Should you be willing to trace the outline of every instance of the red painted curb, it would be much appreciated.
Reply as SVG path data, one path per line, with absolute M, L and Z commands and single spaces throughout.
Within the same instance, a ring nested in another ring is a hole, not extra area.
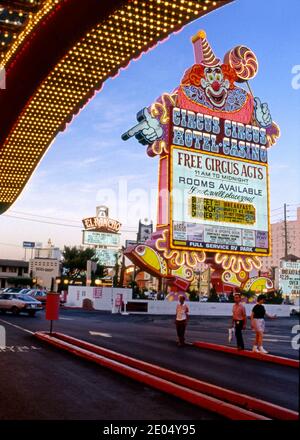
M 235 348 L 217 344 L 199 341 L 193 343 L 194 346 L 201 348 L 224 352 L 238 356 L 252 358 L 257 360 L 279 364 L 295 368 L 299 368 L 299 361 L 294 359 L 288 358 L 267 354 L 256 353 L 248 350 L 243 350 L 239 351 Z
M 101 355 L 120 362 L 162 378 L 197 391 L 202 392 L 216 398 L 219 398 L 233 404 L 236 404 L 246 409 L 257 411 L 273 418 L 284 420 L 298 420 L 299 416 L 297 412 L 287 409 L 271 403 L 242 394 L 205 382 L 199 380 L 150 363 L 139 360 L 116 352 L 61 333 L 54 333 L 54 336 L 59 339 Z
M 159 390 L 173 395 L 194 405 L 219 414 L 233 420 L 271 420 L 263 416 L 238 407 L 209 396 L 207 396 L 198 392 L 170 382 L 164 379 L 158 378 L 148 373 L 140 371 L 134 368 L 84 349 L 59 339 L 53 335 L 51 336 L 41 332 L 38 332 L 34 335 L 41 340 L 45 341 L 56 347 L 63 349 L 77 356 L 88 360 L 110 369 L 118 373 Z

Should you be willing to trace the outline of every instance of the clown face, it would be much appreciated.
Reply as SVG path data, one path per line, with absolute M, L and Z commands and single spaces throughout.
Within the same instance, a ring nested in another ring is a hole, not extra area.
M 201 78 L 201 85 L 204 90 L 207 97 L 210 101 L 215 107 L 222 107 L 225 103 L 227 97 L 228 91 L 230 84 L 229 80 L 225 80 L 222 71 L 221 66 L 217 66 L 215 67 L 205 67 L 204 72 L 205 78 Z

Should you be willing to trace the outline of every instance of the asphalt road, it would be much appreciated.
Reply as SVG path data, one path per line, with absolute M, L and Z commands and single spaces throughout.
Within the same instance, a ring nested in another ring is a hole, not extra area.
M 44 311 L 35 317 L 4 315 L 0 316 L 0 324 L 5 327 L 7 335 L 7 349 L 0 351 L 1 372 L 0 379 L 0 420 L 48 419 L 129 420 L 158 420 L 162 419 L 175 420 L 218 420 L 218 416 L 147 387 L 93 364 L 60 351 L 34 338 L 32 332 L 39 330 L 48 330 L 49 324 L 44 318 Z M 91 342 L 198 378 L 225 387 L 293 409 L 298 411 L 298 370 L 291 368 L 192 347 L 178 348 L 175 344 L 175 331 L 173 318 L 164 316 L 147 316 L 135 315 L 123 316 L 97 312 L 87 312 L 76 310 L 61 310 L 60 321 L 55 324 L 56 330 Z M 265 346 L 274 354 L 297 358 L 298 352 L 291 347 L 291 329 L 299 321 L 294 318 L 283 318 L 267 322 L 266 341 Z M 192 317 L 188 329 L 187 334 L 189 341 L 202 340 L 226 344 L 228 318 Z M 246 334 L 246 344 L 250 347 L 253 334 Z M 91 336 L 90 332 L 102 333 Z

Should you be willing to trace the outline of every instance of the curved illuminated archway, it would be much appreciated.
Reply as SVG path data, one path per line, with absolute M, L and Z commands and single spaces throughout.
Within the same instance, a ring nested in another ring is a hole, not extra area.
M 106 79 L 117 74 L 120 68 L 127 66 L 130 61 L 149 49 L 175 31 L 180 29 L 187 23 L 231 1 L 227 0 L 214 1 L 210 0 L 120 0 L 110 1 L 88 0 L 20 0 L 0 1 L 0 16 L 8 11 L 8 16 L 14 17 L 14 21 L 0 21 L 0 63 L 6 70 L 6 89 L 0 91 L 0 213 L 4 212 L 17 198 L 55 137 L 101 87 Z

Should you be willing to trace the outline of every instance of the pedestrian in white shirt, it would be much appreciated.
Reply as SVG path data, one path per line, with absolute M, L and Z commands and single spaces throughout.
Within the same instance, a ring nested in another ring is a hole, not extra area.
M 185 298 L 182 294 L 179 297 L 179 303 L 177 304 L 176 311 L 176 320 L 175 320 L 178 339 L 177 345 L 180 346 L 184 346 L 185 344 L 185 333 L 187 324 L 189 317 L 189 309 L 188 305 L 185 304 Z

